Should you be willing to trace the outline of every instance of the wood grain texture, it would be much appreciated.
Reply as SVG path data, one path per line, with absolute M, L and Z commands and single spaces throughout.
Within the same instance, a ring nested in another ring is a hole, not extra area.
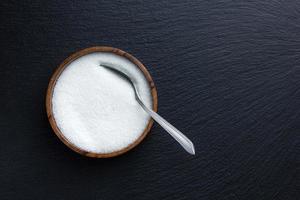
M 65 137 L 63 133 L 57 125 L 56 120 L 54 116 L 52 106 L 52 102 L 53 94 L 56 83 L 60 76 L 67 67 L 71 63 L 75 60 L 85 55 L 97 52 L 102 52 L 113 53 L 124 58 L 128 60 L 138 67 L 143 74 L 148 83 L 149 87 L 151 91 L 152 101 L 153 106 L 152 109 L 153 111 L 157 112 L 157 107 L 158 103 L 157 96 L 157 92 L 153 80 L 151 76 L 144 65 L 140 61 L 130 54 L 122 50 L 113 47 L 101 46 L 96 46 L 94 47 L 89 47 L 74 53 L 63 61 L 58 67 L 55 71 L 51 77 L 48 85 L 45 104 L 47 113 L 48 119 L 52 128 L 54 132 L 63 143 L 71 149 L 76 152 L 82 155 L 95 158 L 109 158 L 121 155 L 127 152 L 137 146 L 146 136 L 149 132 L 153 124 L 153 120 L 154 119 L 150 118 L 148 123 L 141 134 L 134 142 L 130 144 L 126 147 L 120 150 L 109 153 L 97 153 L 83 150 L 71 142 Z
M 223 0 L 199 1 L 86 1 L 1 1 L 1 41 L 0 92 L 1 96 L 0 131 L 0 199 L 182 199 L 228 199 L 292 200 L 299 199 L 299 147 L 300 111 L 300 2 L 296 0 L 244 1 Z M 91 46 L 115 46 L 135 56 L 146 65 L 155 83 L 158 93 L 160 114 L 186 134 L 196 145 L 196 157 L 189 156 L 158 126 L 154 125 L 149 135 L 141 145 L 126 154 L 112 159 L 98 160 L 85 158 L 66 148 L 54 135 L 48 122 L 44 105 L 45 93 L 49 79 L 58 64 L 73 52 Z

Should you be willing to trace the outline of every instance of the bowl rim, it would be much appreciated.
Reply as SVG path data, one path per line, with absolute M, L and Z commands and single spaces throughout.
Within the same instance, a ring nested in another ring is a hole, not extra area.
M 75 145 L 66 138 L 60 130 L 57 125 L 53 114 L 52 105 L 52 100 L 54 88 L 57 81 L 61 74 L 68 65 L 76 59 L 85 55 L 97 52 L 104 52 L 113 53 L 120 56 L 124 57 L 136 65 L 143 73 L 148 82 L 150 87 L 153 105 L 152 108 L 156 113 L 157 111 L 158 103 L 156 87 L 150 74 L 144 65 L 136 58 L 130 54 L 124 51 L 117 48 L 105 46 L 96 46 L 92 47 L 86 48 L 72 54 L 63 61 L 56 69 L 52 75 L 49 82 L 46 95 L 46 110 L 48 119 L 53 130 L 57 137 L 67 146 L 74 151 L 82 155 L 94 158 L 106 158 L 118 156 L 123 154 L 127 152 L 135 147 L 143 141 L 146 136 L 149 132 L 153 124 L 153 119 L 149 117 L 149 122 L 141 135 L 132 143 L 126 147 L 120 150 L 109 153 L 97 153 L 84 150 Z

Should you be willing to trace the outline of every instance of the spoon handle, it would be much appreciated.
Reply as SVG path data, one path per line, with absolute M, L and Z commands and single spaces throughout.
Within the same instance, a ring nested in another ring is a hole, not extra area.
M 144 110 L 158 123 L 183 147 L 187 152 L 193 155 L 195 155 L 195 151 L 193 143 L 180 131 L 168 122 L 162 117 L 158 114 L 144 105 L 144 103 L 140 101 L 138 101 Z
M 180 143 L 183 148 L 189 153 L 195 156 L 195 152 L 193 143 L 181 132 L 155 112 L 147 107 L 142 101 L 138 91 L 136 83 L 134 80 L 126 71 L 119 67 L 114 65 L 105 63 L 101 63 L 100 67 L 101 66 L 102 66 L 116 73 L 126 79 L 132 86 L 134 90 L 136 99 L 138 102 L 147 113 L 158 123 L 179 143 Z

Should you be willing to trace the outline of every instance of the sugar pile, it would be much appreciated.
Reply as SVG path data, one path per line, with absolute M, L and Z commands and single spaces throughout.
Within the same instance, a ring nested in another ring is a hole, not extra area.
M 72 62 L 67 66 L 58 79 L 54 88 L 52 102 L 53 115 L 58 127 L 67 139 L 76 146 L 83 150 L 96 153 L 111 153 L 123 149 L 135 141 L 142 134 L 148 123 L 149 117 L 142 109 L 135 99 L 133 90 L 128 82 L 115 74 L 99 65 L 102 62 L 116 63 L 118 65 L 123 67 L 135 77 L 138 84 L 138 89 L 143 100 L 148 107 L 152 107 L 152 99 L 149 86 L 147 81 L 143 74 L 137 66 L 125 58 L 112 53 L 96 52 L 81 57 Z

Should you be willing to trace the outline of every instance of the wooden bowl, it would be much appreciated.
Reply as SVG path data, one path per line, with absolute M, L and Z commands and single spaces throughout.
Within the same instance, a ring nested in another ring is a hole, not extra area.
M 149 73 L 144 65 L 138 60 L 133 56 L 126 52 L 116 48 L 111 47 L 99 46 L 87 48 L 73 54 L 63 61 L 58 67 L 52 76 L 49 83 L 47 91 L 46 100 L 46 105 L 47 115 L 52 128 L 54 132 L 62 142 L 74 151 L 82 155 L 90 157 L 99 158 L 105 158 L 117 156 L 122 154 L 130 150 L 139 144 L 145 137 L 149 132 L 153 124 L 152 118 L 150 118 L 148 123 L 146 127 L 140 137 L 128 146 L 118 151 L 113 152 L 109 153 L 98 153 L 90 152 L 83 150 L 76 146 L 67 139 L 62 133 L 58 127 L 55 120 L 53 116 L 52 103 L 52 98 L 55 85 L 57 81 L 61 74 L 64 70 L 71 62 L 80 57 L 94 52 L 108 52 L 113 53 L 126 58 L 136 65 L 143 73 L 149 84 L 151 91 L 153 105 L 153 109 L 156 113 L 158 104 L 157 101 L 157 92 L 153 81 Z

